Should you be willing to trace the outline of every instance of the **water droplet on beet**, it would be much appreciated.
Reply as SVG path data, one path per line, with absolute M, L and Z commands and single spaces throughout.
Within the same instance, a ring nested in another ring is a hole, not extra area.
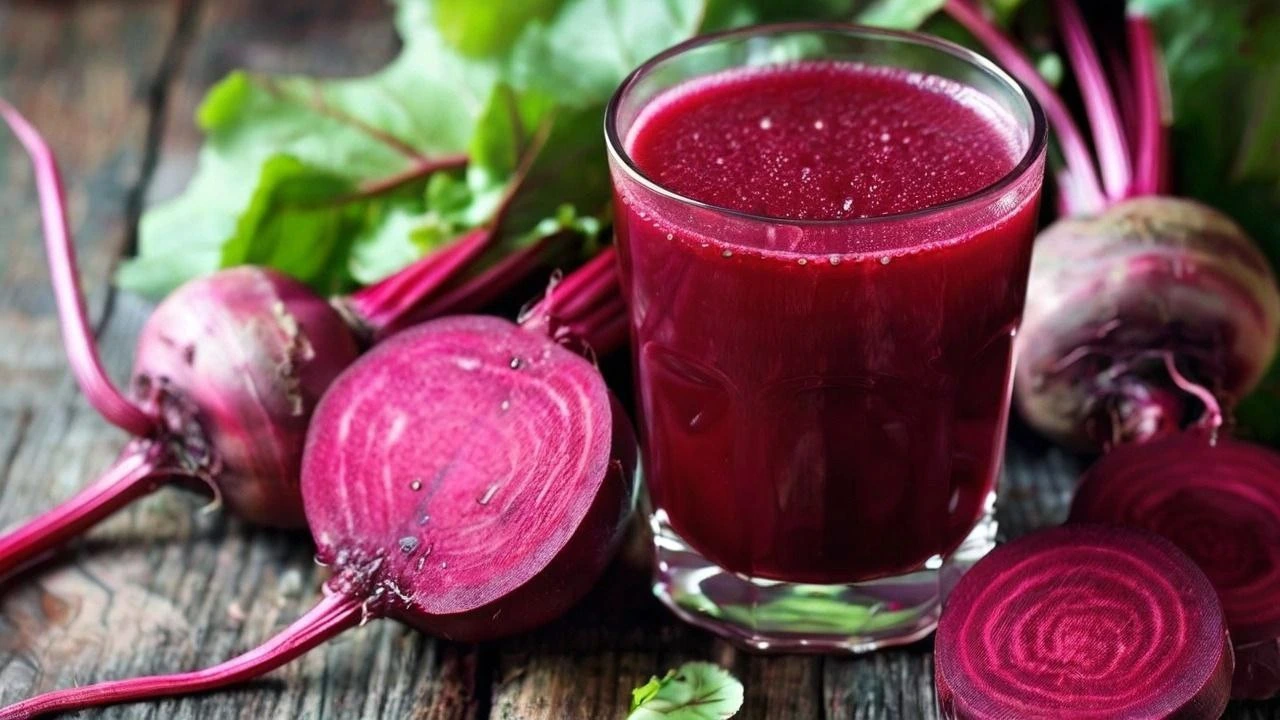
M 509 365 L 511 369 L 518 369 L 523 365 L 522 360 L 518 357 L 512 357 L 510 361 Z
M 418 479 L 414 479 L 410 484 L 410 489 L 414 491 L 420 491 L 422 487 L 422 482 Z
M 430 521 L 430 515 L 424 512 L 419 515 L 418 519 L 418 523 L 420 526 L 425 525 Z
M 477 500 L 480 505 L 487 505 L 496 493 L 499 485 L 495 484 L 488 487 L 484 494 Z
M 411 536 L 404 536 L 399 541 L 399 547 L 402 552 L 408 554 L 413 552 L 418 547 L 419 541 L 417 537 Z
M 501 411 L 505 412 L 510 410 L 511 404 L 510 400 L 503 400 L 500 405 Z

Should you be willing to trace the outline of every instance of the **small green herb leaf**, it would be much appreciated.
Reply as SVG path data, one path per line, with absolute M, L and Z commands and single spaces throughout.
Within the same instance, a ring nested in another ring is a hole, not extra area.
M 741 708 L 743 701 L 743 686 L 729 672 L 714 664 L 705 662 L 691 662 L 669 672 L 662 678 L 653 677 L 649 682 L 633 691 L 631 709 L 627 720 L 722 720 L 733 717 Z

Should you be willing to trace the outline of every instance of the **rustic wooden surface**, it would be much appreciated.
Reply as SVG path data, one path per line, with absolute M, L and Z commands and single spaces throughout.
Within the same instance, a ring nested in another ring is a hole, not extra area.
M 119 258 L 130 252 L 139 208 L 177 192 L 192 171 L 200 138 L 189 118 L 207 86 L 234 67 L 330 74 L 372 71 L 394 53 L 394 39 L 382 0 L 318 0 L 285 4 L 247 0 L 14 0 L 0 3 L 0 92 L 42 128 L 61 154 L 88 297 L 108 365 L 117 379 L 126 376 L 134 338 L 149 308 L 140 299 L 114 292 L 106 281 Z M 640 542 L 634 542 L 593 595 L 566 618 L 529 636 L 477 647 L 434 640 L 387 621 L 372 624 L 249 687 L 216 695 L 110 709 L 96 716 L 115 718 L 364 718 L 514 719 L 621 718 L 633 686 L 687 659 L 711 659 L 732 667 L 748 689 L 743 718 L 862 720 L 935 717 L 929 642 L 864 657 L 759 657 L 740 653 L 708 635 L 678 624 L 648 596 Z M 202 666 L 228 657 L 279 630 L 313 602 L 317 578 L 306 536 L 254 529 L 224 516 L 200 514 L 198 498 L 165 490 L 102 526 L 75 547 L 0 590 L 0 704 L 32 693 L 95 680 Z M 111 461 L 124 440 L 84 403 L 66 372 L 41 248 L 26 156 L 0 132 L 0 527 L 68 496 Z M 999 518 L 1005 535 L 1062 519 L 1077 461 L 1014 432 Z M 1230 718 L 1280 718 L 1280 703 L 1233 705 Z

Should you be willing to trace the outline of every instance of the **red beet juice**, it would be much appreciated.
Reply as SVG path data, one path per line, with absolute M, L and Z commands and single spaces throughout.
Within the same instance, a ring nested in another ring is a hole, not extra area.
M 940 77 L 839 61 L 810 61 L 759 68 L 738 68 L 690 80 L 659 93 L 639 111 L 622 141 L 635 182 L 615 182 L 618 237 L 634 331 L 634 349 L 651 497 L 672 528 L 693 548 L 722 568 L 756 578 L 826 584 L 857 582 L 909 572 L 959 546 L 987 507 L 1001 459 L 1011 379 L 1012 343 L 1022 308 L 1039 192 L 1039 166 L 1020 190 L 1011 179 L 1029 144 L 1008 112 L 972 88 Z

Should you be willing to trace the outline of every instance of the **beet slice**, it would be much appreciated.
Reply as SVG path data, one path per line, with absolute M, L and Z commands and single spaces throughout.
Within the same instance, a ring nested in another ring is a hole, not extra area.
M 935 676 L 942 716 L 953 719 L 1068 718 L 1079 720 L 1129 718 L 1218 718 L 1227 704 L 1233 663 L 1223 611 L 1207 577 L 1169 541 L 1141 530 L 1099 525 L 1073 525 L 1036 532 L 997 548 L 964 575 L 946 602 L 936 635 Z
M 1228 439 L 1213 441 L 1203 434 L 1187 432 L 1139 445 L 1118 447 L 1100 459 L 1085 473 L 1072 504 L 1071 521 L 1103 522 L 1144 528 L 1163 536 L 1187 553 L 1209 577 L 1221 600 L 1237 656 L 1233 696 L 1260 699 L 1280 693 L 1280 454 L 1255 445 Z

